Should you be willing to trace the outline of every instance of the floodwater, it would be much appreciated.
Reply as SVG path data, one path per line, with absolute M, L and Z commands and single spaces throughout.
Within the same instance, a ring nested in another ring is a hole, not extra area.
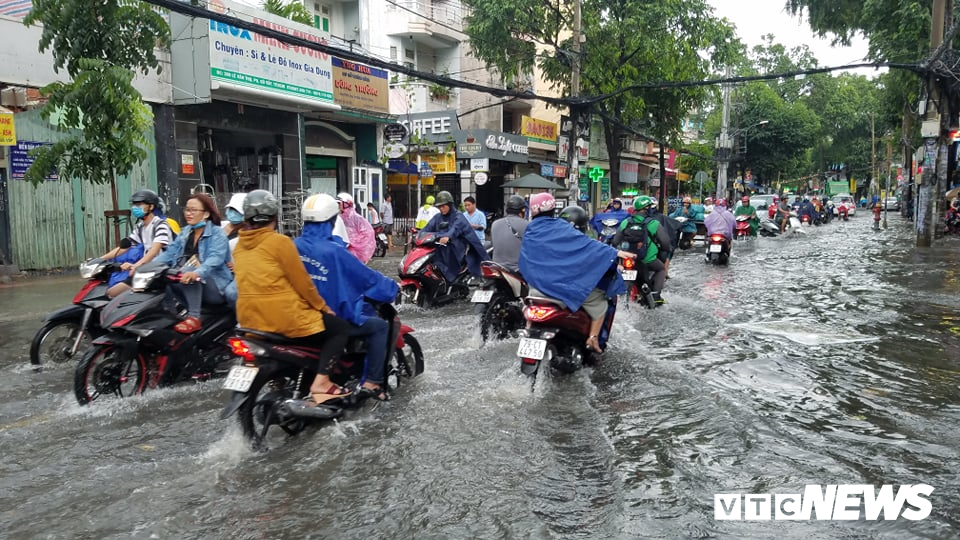
M 480 345 L 475 317 L 464 303 L 429 312 L 405 307 L 400 313 L 425 348 L 426 373 L 401 389 L 390 403 L 369 405 L 336 423 L 316 427 L 263 454 L 248 450 L 234 419 L 218 419 L 226 396 L 215 382 L 168 388 L 125 401 L 78 406 L 73 397 L 70 365 L 34 372 L 27 359 L 28 343 L 44 312 L 68 302 L 80 285 L 77 277 L 0 290 L 0 530 L 9 538 L 681 538 L 959 537 L 960 405 L 960 243 L 948 238 L 932 249 L 914 250 L 910 225 L 892 215 L 888 231 L 873 232 L 867 215 L 813 229 L 803 237 L 753 240 L 736 246 L 729 267 L 706 267 L 698 250 L 677 254 L 665 294 L 668 306 L 652 312 L 620 306 L 609 350 L 601 364 L 570 376 L 542 375 L 534 388 L 519 374 L 514 341 Z M 802 493 L 806 484 L 930 484 L 932 513 L 925 520 L 859 521 L 715 521 L 714 494 Z

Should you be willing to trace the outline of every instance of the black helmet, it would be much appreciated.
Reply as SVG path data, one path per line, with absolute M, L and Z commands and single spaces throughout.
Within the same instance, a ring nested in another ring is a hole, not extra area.
M 569 222 L 578 230 L 582 232 L 587 232 L 588 217 L 586 211 L 578 205 L 570 205 L 563 209 L 560 214 L 560 218 Z
M 134 192 L 130 199 L 130 204 L 143 203 L 150 204 L 155 206 L 159 206 L 160 202 L 158 194 L 150 189 L 144 189 Z
M 244 200 L 243 205 L 243 215 L 245 220 L 255 224 L 266 224 L 278 215 L 280 205 L 277 199 L 273 194 L 266 190 L 259 189 L 250 192 Z
M 526 206 L 526 202 L 524 198 L 518 195 L 511 195 L 508 199 L 505 206 L 505 214 L 519 215 L 520 212 L 524 210 Z
M 439 206 L 447 204 L 452 205 L 454 202 L 452 195 L 447 191 L 440 191 L 435 198 L 435 206 Z

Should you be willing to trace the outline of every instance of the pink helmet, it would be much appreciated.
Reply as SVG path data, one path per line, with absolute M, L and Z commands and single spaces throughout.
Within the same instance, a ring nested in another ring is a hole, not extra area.
M 530 210 L 532 217 L 536 216 L 543 212 L 552 212 L 556 206 L 555 198 L 549 193 L 544 192 L 532 195 L 529 202 Z
M 718 198 L 715 202 L 715 206 L 726 207 L 727 205 L 726 200 L 723 198 Z

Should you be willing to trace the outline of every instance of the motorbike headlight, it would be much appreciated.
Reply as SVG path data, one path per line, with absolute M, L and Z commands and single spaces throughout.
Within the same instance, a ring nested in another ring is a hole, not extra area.
M 148 272 L 136 272 L 133 277 L 131 287 L 133 291 L 141 291 L 145 290 L 158 274 L 157 270 Z
M 102 261 L 88 261 L 80 264 L 80 273 L 81 277 L 85 279 L 89 279 L 100 272 L 106 263 Z
M 421 257 L 412 262 L 409 268 L 406 273 L 410 274 L 414 274 L 418 272 L 429 259 L 430 255 L 429 254 Z
M 619 220 L 613 218 L 609 219 L 605 219 L 600 222 L 605 226 L 610 227 L 614 227 L 619 224 Z

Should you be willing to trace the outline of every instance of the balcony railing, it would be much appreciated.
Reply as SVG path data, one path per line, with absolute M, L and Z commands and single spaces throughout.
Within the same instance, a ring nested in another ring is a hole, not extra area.
M 426 20 L 429 19 L 444 26 L 451 27 L 459 32 L 463 29 L 463 22 L 464 11 L 459 2 L 433 2 L 429 0 L 395 0 L 394 3 L 406 9 L 395 8 L 406 12 L 412 17 L 417 17 L 409 12 L 412 11 L 423 16 L 420 21 L 415 21 L 411 19 L 412 22 L 431 22 Z

